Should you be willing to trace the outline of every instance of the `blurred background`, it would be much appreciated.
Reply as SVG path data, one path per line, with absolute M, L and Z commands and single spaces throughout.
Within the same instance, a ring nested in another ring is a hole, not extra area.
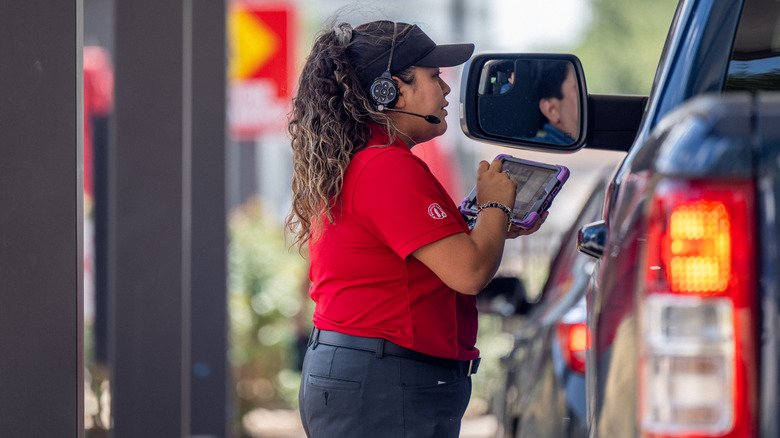
M 354 25 L 381 18 L 417 24 L 438 43 L 474 42 L 477 52 L 550 52 L 575 54 L 582 60 L 589 93 L 648 95 L 677 0 L 394 0 L 378 2 L 336 0 L 244 1 L 227 2 L 227 123 L 226 158 L 227 191 L 229 364 L 232 430 L 241 437 L 300 436 L 296 407 L 302 355 L 311 325 L 312 304 L 307 295 L 308 267 L 304 254 L 290 248 L 282 227 L 290 206 L 291 155 L 286 130 L 286 117 L 300 67 L 317 33 L 343 20 Z M 113 0 L 84 0 L 85 137 L 85 343 L 86 347 L 85 424 L 88 437 L 104 436 L 111 427 L 111 376 L 106 366 L 105 311 L 105 281 L 102 276 L 100 199 L 106 163 L 104 158 L 110 143 L 113 94 Z M 556 249 L 562 232 L 570 225 L 599 176 L 612 172 L 624 154 L 583 150 L 572 155 L 544 154 L 487 145 L 467 139 L 460 129 L 457 111 L 450 110 L 446 135 L 415 147 L 412 151 L 426 161 L 458 205 L 474 185 L 477 163 L 503 153 L 569 167 L 572 175 L 551 208 L 549 219 L 538 233 L 510 242 L 500 272 L 520 277 L 531 294 L 538 293 L 547 277 L 548 261 Z M 491 392 L 499 358 L 511 347 L 512 340 L 501 327 L 506 322 L 488 315 L 481 317 L 479 346 L 484 362 L 475 378 L 469 417 L 489 417 Z M 454 89 L 448 98 L 451 108 L 457 108 L 461 68 L 443 70 L 443 78 Z

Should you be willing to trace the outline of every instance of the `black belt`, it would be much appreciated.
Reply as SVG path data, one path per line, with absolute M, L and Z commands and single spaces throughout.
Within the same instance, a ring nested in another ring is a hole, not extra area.
M 374 352 L 378 358 L 386 354 L 423 362 L 457 371 L 468 376 L 476 373 L 480 363 L 481 358 L 463 361 L 433 356 L 422 353 L 403 347 L 381 338 L 358 337 L 337 332 L 314 328 L 309 341 L 309 345 L 313 345 L 322 344 L 370 352 Z

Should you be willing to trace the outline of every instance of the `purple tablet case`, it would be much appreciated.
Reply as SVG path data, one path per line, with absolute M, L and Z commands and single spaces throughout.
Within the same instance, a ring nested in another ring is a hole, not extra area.
M 523 165 L 530 165 L 543 172 L 554 175 L 547 180 L 545 184 L 537 186 L 537 192 L 542 196 L 536 196 L 530 201 L 524 200 L 528 193 L 522 191 L 528 175 L 526 171 L 522 175 L 514 174 L 510 175 L 518 182 L 517 198 L 515 203 L 513 224 L 526 229 L 532 228 L 538 222 L 542 213 L 549 208 L 553 200 L 569 176 L 570 172 L 565 166 L 547 164 L 513 157 L 506 154 L 500 154 L 495 159 L 501 159 L 504 164 L 504 168 L 511 167 L 513 162 Z M 472 228 L 479 208 L 476 204 L 476 186 L 464 200 L 459 209 Z M 524 199 L 518 199 L 522 195 Z

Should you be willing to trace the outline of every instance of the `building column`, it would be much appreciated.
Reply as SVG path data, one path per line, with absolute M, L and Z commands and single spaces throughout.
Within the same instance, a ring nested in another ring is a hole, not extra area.
M 3 436 L 83 436 L 84 403 L 83 296 L 83 181 L 82 21 L 83 11 L 81 0 L 54 2 L 46 0 L 31 0 L 22 2 L 3 2 L 0 6 L 0 103 L 0 249 L 0 413 L 0 430 Z
M 113 389 L 114 436 L 118 438 L 153 437 L 223 437 L 228 433 L 227 364 L 225 153 L 225 1 L 187 0 L 168 2 L 137 0 L 115 4 L 114 55 L 116 93 L 109 176 L 109 256 L 110 360 Z
M 191 52 L 189 2 L 175 1 L 135 0 L 115 3 L 114 54 L 115 78 L 115 107 L 109 163 L 109 249 L 109 359 L 112 383 L 113 437 L 118 438 L 156 437 L 189 437 L 190 417 L 190 313 L 191 185 L 191 96 L 188 83 L 191 78 Z

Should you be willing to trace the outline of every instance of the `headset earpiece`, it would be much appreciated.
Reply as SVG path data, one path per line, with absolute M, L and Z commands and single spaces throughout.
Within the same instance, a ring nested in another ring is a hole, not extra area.
M 411 115 L 425 119 L 426 123 L 437 124 L 441 123 L 441 119 L 433 115 L 425 115 L 394 109 L 392 108 L 398 100 L 399 94 L 398 85 L 393 79 L 391 73 L 391 66 L 393 57 L 397 26 L 394 22 L 394 26 L 388 63 L 386 71 L 380 76 L 375 79 L 370 87 L 369 92 L 370 96 L 377 106 L 377 111 L 392 111 Z
M 389 71 L 385 71 L 381 76 L 375 79 L 370 88 L 370 94 L 377 106 L 382 106 L 391 109 L 398 99 L 398 88 Z
M 391 67 L 394 51 L 397 27 L 397 22 L 393 22 L 393 33 L 387 67 L 385 72 L 374 80 L 369 90 L 369 94 L 377 106 L 378 110 L 381 111 L 385 108 L 392 108 L 398 99 L 399 93 L 397 84 L 392 78 L 391 71 Z

